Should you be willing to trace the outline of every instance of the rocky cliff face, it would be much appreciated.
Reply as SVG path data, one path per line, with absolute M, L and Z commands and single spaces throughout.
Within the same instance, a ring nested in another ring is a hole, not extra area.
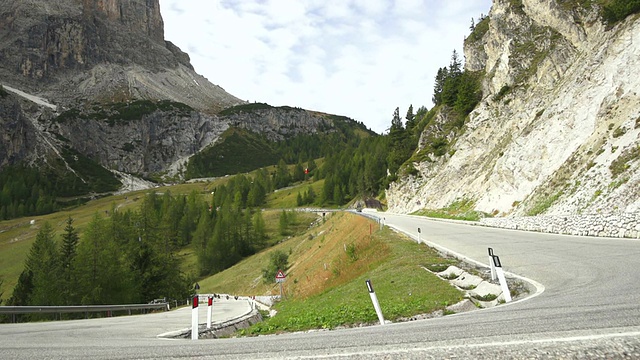
M 19 162 L 28 159 L 33 152 L 29 145 L 35 142 L 35 129 L 33 129 L 30 122 L 25 119 L 18 101 L 15 97 L 4 90 L 0 90 L 0 168 L 10 164 Z
M 107 168 L 121 172 L 146 176 L 167 171 L 171 165 L 191 156 L 216 140 L 229 126 L 227 122 L 191 109 L 169 105 L 152 110 L 134 119 L 123 121 L 113 121 L 95 116 L 79 116 L 53 122 L 48 130 L 57 134 L 76 150 Z
M 7 84 L 45 97 L 56 103 L 68 108 L 83 102 L 109 102 L 136 99 L 168 99 L 185 103 L 202 111 L 212 113 L 242 102 L 194 72 L 187 55 L 174 45 L 164 40 L 164 28 L 158 0 L 58 0 L 54 1 L 34 0 L 0 0 L 0 79 Z
M 463 199 L 473 201 L 477 210 L 500 215 L 547 214 L 569 214 L 626 211 L 637 211 L 640 204 L 640 140 L 640 77 L 633 74 L 640 64 L 640 20 L 634 16 L 610 29 L 599 20 L 597 10 L 571 6 L 556 0 L 495 0 L 487 21 L 486 32 L 477 39 L 468 39 L 465 44 L 466 69 L 484 72 L 483 100 L 470 116 L 463 135 L 457 140 L 453 151 L 432 162 L 414 164 L 418 172 L 418 176 L 406 176 L 391 186 L 387 196 L 391 211 L 409 212 L 422 208 L 443 208 L 455 201 Z
M 164 27 L 158 0 L 0 0 L 0 83 L 5 85 L 0 98 L 0 169 L 10 164 L 25 163 L 43 165 L 53 158 L 66 162 L 62 154 L 68 147 L 112 170 L 145 175 L 165 171 L 173 163 L 193 154 L 212 142 L 228 127 L 228 122 L 218 119 L 214 114 L 222 109 L 242 102 L 195 72 L 186 53 L 164 39 Z
M 143 0 L 139 1 L 131 0 L 83 0 L 83 16 L 88 18 L 104 16 L 112 22 L 116 22 L 121 24 L 131 32 L 144 34 L 149 38 L 159 43 L 164 43 L 164 24 L 160 12 L 159 0 Z
M 287 137 L 303 134 L 308 135 L 318 133 L 322 129 L 331 130 L 334 126 L 333 122 L 326 114 L 313 112 L 298 108 L 280 107 L 238 113 L 229 115 L 222 118 L 232 126 L 244 128 L 253 132 L 263 134 L 271 141 L 279 141 L 283 140 Z

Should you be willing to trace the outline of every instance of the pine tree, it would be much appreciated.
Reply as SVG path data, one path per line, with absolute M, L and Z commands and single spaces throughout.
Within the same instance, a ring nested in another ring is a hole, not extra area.
M 333 175 L 325 177 L 325 182 L 324 182 L 322 195 L 321 200 L 321 204 L 326 204 L 332 201 L 333 200 L 334 182 L 334 177 Z
M 298 162 L 294 168 L 293 177 L 293 181 L 296 182 L 304 180 L 305 176 L 305 174 L 303 166 L 301 162 Z
M 315 191 L 314 191 L 312 186 L 309 186 L 306 191 L 303 198 L 303 203 L 306 204 L 313 204 L 316 198 L 316 196 Z
M 452 55 L 451 60 L 444 83 L 443 83 L 441 95 L 441 102 L 449 106 L 453 107 L 456 102 L 461 81 L 462 71 L 462 65 L 456 50 L 454 50 Z
M 195 247 L 195 252 L 197 256 L 200 275 L 207 275 L 213 273 L 213 259 L 210 258 L 210 255 L 207 251 L 212 235 L 213 229 L 212 219 L 207 212 L 203 210 L 204 213 L 200 216 L 198 224 L 193 236 L 193 240 Z
M 32 301 L 31 301 L 34 289 L 33 280 L 33 275 L 32 270 L 24 269 L 19 276 L 18 281 L 16 285 L 13 290 L 12 295 L 7 302 L 7 306 L 27 306 L 32 304 Z
M 403 126 L 402 121 L 399 114 L 399 109 L 398 107 L 394 110 L 393 117 L 391 122 L 390 133 L 388 134 L 392 135 L 395 131 L 400 131 L 404 129 Z
M 394 176 L 399 168 L 410 155 L 410 150 L 408 150 L 407 131 L 402 127 L 402 123 L 399 116 L 399 110 L 397 107 L 394 112 L 391 126 L 389 134 L 390 144 L 388 159 L 389 172 Z
M 278 163 L 276 168 L 276 172 L 274 181 L 276 188 L 282 188 L 288 186 L 290 182 L 290 175 L 286 163 L 281 159 Z
M 59 290 L 60 268 L 59 255 L 55 241 L 54 230 L 52 226 L 46 221 L 36 236 L 36 239 L 31 249 L 25 264 L 28 270 L 32 271 L 34 290 L 30 305 L 61 305 L 61 298 Z
M 436 76 L 434 88 L 433 101 L 434 105 L 440 105 L 443 101 L 442 97 L 442 93 L 445 85 L 445 83 L 449 76 L 448 73 L 448 69 L 445 67 L 439 69 Z
M 481 99 L 482 94 L 481 93 L 478 81 L 471 73 L 465 72 L 461 77 L 460 84 L 458 89 L 456 101 L 454 105 L 454 108 L 460 117 L 464 117 L 472 111 Z
M 253 216 L 253 227 L 255 234 L 256 239 L 255 240 L 256 246 L 259 248 L 263 247 L 266 239 L 267 238 L 266 233 L 266 225 L 262 213 L 259 209 Z
M 74 269 L 77 246 L 79 241 L 79 237 L 77 232 L 73 225 L 73 219 L 68 217 L 64 231 L 62 235 L 62 241 L 60 253 L 61 259 L 62 284 L 61 288 L 63 296 L 63 303 L 67 305 L 74 305 L 77 301 L 74 292 L 75 288 Z
M 279 231 L 280 235 L 284 236 L 288 235 L 288 228 L 289 224 L 288 213 L 287 211 L 283 210 L 280 215 L 279 220 Z
M 416 119 L 415 115 L 413 111 L 413 105 L 411 104 L 408 109 L 405 117 L 406 121 L 406 130 L 410 132 L 412 131 L 412 130 L 415 126 L 415 119 Z
M 122 304 L 137 300 L 140 301 L 138 296 L 155 296 L 148 285 L 149 280 L 143 275 L 156 276 L 148 270 L 153 262 L 152 256 L 139 256 L 147 251 L 147 255 L 153 253 L 152 244 L 155 240 L 151 238 L 152 234 L 143 235 L 138 243 L 139 248 L 129 267 L 123 260 L 122 248 L 113 240 L 110 224 L 99 216 L 95 214 L 85 231 L 77 249 L 76 276 L 79 284 L 78 293 L 82 295 L 81 304 Z M 134 291 L 134 281 L 133 276 L 137 276 L 136 281 L 139 287 L 138 291 Z M 145 266 L 139 266 L 144 262 Z M 133 267 L 134 273 L 130 272 Z
M 342 205 L 344 201 L 344 196 L 341 185 L 337 183 L 336 182 L 335 187 L 333 193 L 333 200 L 334 204 L 338 205 Z
M 252 185 L 247 198 L 247 207 L 257 207 L 263 205 L 266 201 L 266 192 L 263 184 L 257 180 L 255 180 Z
M 454 49 L 451 57 L 451 61 L 449 67 L 449 77 L 456 77 L 461 75 L 462 73 L 462 64 L 458 55 L 457 51 Z

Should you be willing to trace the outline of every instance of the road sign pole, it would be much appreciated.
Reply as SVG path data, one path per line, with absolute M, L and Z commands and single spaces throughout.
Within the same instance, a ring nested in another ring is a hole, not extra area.
M 286 279 L 286 275 L 279 269 L 275 277 L 275 281 L 280 284 L 280 297 L 282 300 L 283 296 L 283 284 Z
M 498 279 L 499 279 L 500 284 L 503 294 L 506 303 L 513 301 L 512 300 L 506 279 L 498 256 L 494 255 L 493 257 L 493 261 Z
M 496 270 L 494 265 L 493 256 L 494 256 L 493 249 L 488 247 L 489 261 L 491 273 L 491 278 L 492 280 L 496 280 Z
M 214 297 L 210 296 L 209 295 L 208 300 L 207 319 L 207 329 L 209 329 L 211 328 L 212 318 L 213 298 Z
M 382 325 L 384 325 L 385 321 L 376 295 L 370 280 L 366 280 L 365 282 L 367 286 L 369 293 L 380 323 Z
M 198 338 L 198 306 L 199 298 L 197 294 L 193 297 L 192 302 L 192 328 L 191 339 L 193 340 L 197 340 Z

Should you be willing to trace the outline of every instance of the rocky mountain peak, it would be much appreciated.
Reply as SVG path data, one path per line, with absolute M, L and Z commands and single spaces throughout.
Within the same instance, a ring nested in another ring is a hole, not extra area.
M 90 18 L 104 16 L 110 21 L 119 23 L 132 32 L 140 32 L 147 35 L 150 38 L 160 43 L 164 43 L 164 25 L 160 10 L 159 0 L 83 0 L 83 16 Z
M 76 107 L 80 103 L 108 103 L 141 99 L 178 101 L 210 114 L 242 102 L 196 73 L 190 63 L 189 56 L 173 44 L 164 40 L 164 27 L 158 0 L 0 0 L 0 79 L 3 83 L 48 99 L 65 108 Z

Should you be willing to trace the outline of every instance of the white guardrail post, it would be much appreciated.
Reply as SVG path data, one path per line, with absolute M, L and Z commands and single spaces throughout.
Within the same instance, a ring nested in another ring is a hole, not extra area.
M 212 318 L 213 298 L 214 297 L 210 296 L 209 295 L 208 300 L 207 319 L 207 329 L 209 329 L 211 328 Z
M 381 325 L 384 325 L 385 323 L 381 309 L 376 295 L 370 280 L 365 280 L 373 304 Z
M 196 294 L 192 299 L 192 328 L 191 339 L 193 340 L 197 340 L 198 338 L 198 310 L 199 296 Z
M 493 255 L 492 259 L 494 264 L 497 276 L 498 277 L 503 294 L 506 303 L 513 301 L 512 300 L 506 279 L 498 256 L 497 255 Z
M 489 259 L 490 268 L 491 274 L 491 280 L 496 280 L 496 272 L 493 259 L 494 254 L 493 249 L 489 247 L 488 249 Z

